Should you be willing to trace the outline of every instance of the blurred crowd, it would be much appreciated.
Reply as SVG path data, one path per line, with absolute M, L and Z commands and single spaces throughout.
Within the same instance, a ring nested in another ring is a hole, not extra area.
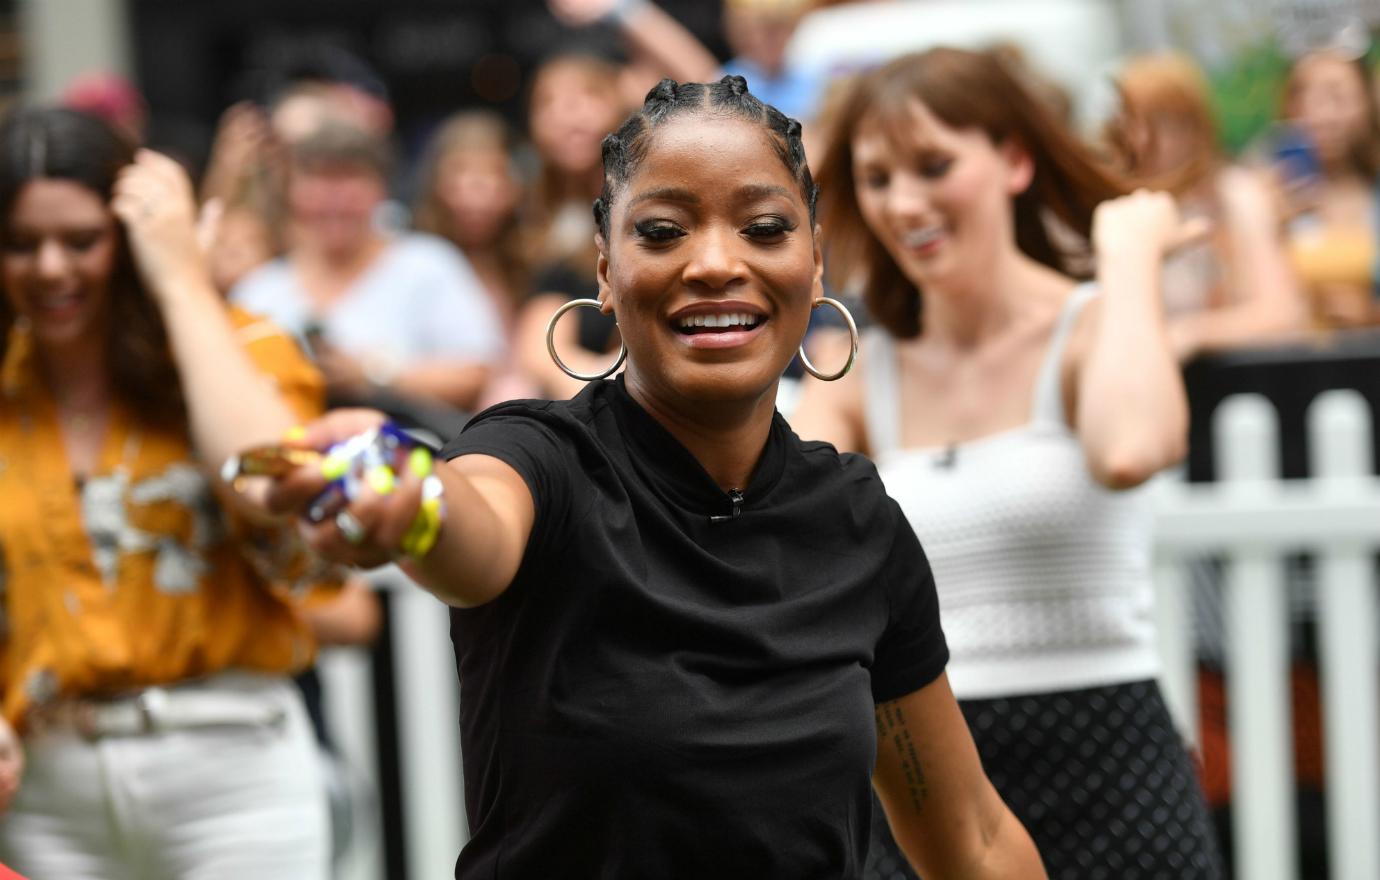
M 500 400 L 529 396 L 567 397 L 579 389 L 546 356 L 546 321 L 562 301 L 596 295 L 594 232 L 589 205 L 601 190 L 600 142 L 662 75 L 686 82 L 742 73 L 758 96 L 806 123 L 807 144 L 822 144 L 841 89 L 821 71 L 788 66 L 785 47 L 811 0 L 729 0 L 724 7 L 725 36 L 736 55 L 723 65 L 658 7 L 642 0 L 550 0 L 551 11 L 570 26 L 614 22 L 628 45 L 625 59 L 576 53 L 551 56 L 531 75 L 523 132 L 487 109 L 463 109 L 439 125 L 412 167 L 398 166 L 386 89 L 358 58 L 287 78 L 263 104 L 239 103 L 225 110 L 199 187 L 216 286 L 232 301 L 269 317 L 298 336 L 324 373 L 332 402 L 373 401 L 450 434 L 468 413 Z M 1116 77 L 1118 112 L 1092 138 L 1110 166 L 1145 187 L 1172 191 L 1186 214 L 1208 219 L 1212 232 L 1173 255 L 1164 286 L 1175 348 L 1182 357 L 1377 323 L 1380 130 L 1374 73 L 1353 53 L 1323 47 L 1294 59 L 1279 99 L 1279 121 L 1239 157 L 1223 153 L 1208 78 L 1187 56 L 1169 53 L 1128 59 Z M 555 342 L 575 370 L 589 373 L 619 347 L 611 318 L 582 311 L 557 327 Z M 133 91 L 86 81 L 68 92 L 71 105 L 99 113 L 137 137 L 146 109 Z M 1018 47 L 994 46 L 1066 120 L 1072 119 L 1069 95 L 1027 65 Z
M 625 41 L 623 57 L 559 53 L 543 61 L 527 83 L 526 120 L 520 130 L 491 109 L 464 108 L 439 124 L 415 162 L 400 163 L 387 88 L 362 60 L 350 58 L 287 77 L 262 101 L 224 109 L 210 154 L 195 176 L 199 239 L 215 290 L 239 311 L 267 319 L 292 336 L 323 378 L 325 406 L 368 405 L 443 439 L 455 434 L 469 415 L 504 399 L 571 397 L 582 385 L 555 366 L 548 354 L 548 320 L 568 300 L 597 296 L 595 226 L 591 205 L 603 186 L 601 143 L 661 77 L 700 82 L 731 73 L 745 76 L 754 94 L 804 123 L 807 152 L 822 144 L 841 115 L 839 81 L 787 63 L 787 44 L 802 18 L 822 4 L 808 0 L 725 0 L 724 23 L 734 57 L 723 63 L 650 0 L 548 0 L 552 13 L 571 27 L 611 23 Z M 1187 55 L 1159 54 L 1128 58 L 1116 75 L 1117 112 L 1087 138 L 1109 169 L 1141 186 L 1171 192 L 1184 216 L 1204 218 L 1203 235 L 1178 247 L 1167 260 L 1163 286 L 1170 341 L 1181 362 L 1236 348 L 1327 340 L 1335 334 L 1380 325 L 1380 101 L 1376 70 L 1354 52 L 1322 45 L 1293 59 L 1280 94 L 1278 120 L 1237 157 L 1225 154 L 1207 76 Z M 378 627 L 378 610 L 366 587 L 350 579 L 308 612 L 317 643 L 367 643 Z M 134 88 L 108 77 L 77 82 L 62 99 L 67 107 L 103 118 L 134 145 L 142 139 L 149 110 Z M 585 308 L 555 325 L 551 340 L 574 371 L 602 371 L 621 346 L 613 318 Z M 1071 100 L 1059 85 L 1040 76 L 1016 46 L 990 48 L 1071 127 Z M 836 290 L 867 323 L 860 289 Z M 296 673 L 305 664 L 277 664 Z
M 807 0 L 731 0 L 724 8 L 728 42 L 737 54 L 722 66 L 686 31 L 649 2 L 551 0 L 551 10 L 572 26 L 613 19 L 627 40 L 625 61 L 578 53 L 550 57 L 531 76 L 524 132 L 485 109 L 463 109 L 441 124 L 412 168 L 399 168 L 390 139 L 393 117 L 374 77 L 349 65 L 287 82 L 262 106 L 238 104 L 225 111 L 201 185 L 216 284 L 232 300 L 285 326 L 301 339 L 324 372 L 333 401 L 384 400 L 448 434 L 457 424 L 446 411 L 470 412 L 499 400 L 525 396 L 567 397 L 579 389 L 546 356 L 545 323 L 559 303 L 596 294 L 594 232 L 589 206 L 601 187 L 600 142 L 659 77 L 704 81 L 725 72 L 742 73 L 763 100 L 806 122 L 807 144 L 821 144 L 833 113 L 823 71 L 792 69 L 784 59 L 793 28 L 813 5 Z M 1208 219 L 1212 232 L 1173 256 L 1164 287 L 1175 348 L 1185 361 L 1202 353 L 1376 324 L 1380 153 L 1375 77 L 1360 59 L 1324 47 L 1294 60 L 1279 100 L 1279 121 L 1240 157 L 1223 154 L 1207 77 L 1186 55 L 1166 54 L 1128 59 L 1116 77 L 1119 111 L 1093 138 L 1109 164 L 1146 187 L 1172 191 L 1187 214 Z M 556 343 L 576 371 L 590 372 L 619 346 L 611 318 L 583 311 L 557 327 Z M 1058 85 L 1028 68 L 1025 80 L 1069 117 L 1070 99 Z M 139 121 L 120 101 L 89 101 L 86 106 L 113 114 L 133 132 Z M 1003 46 L 1011 65 L 1026 64 L 1018 49 Z

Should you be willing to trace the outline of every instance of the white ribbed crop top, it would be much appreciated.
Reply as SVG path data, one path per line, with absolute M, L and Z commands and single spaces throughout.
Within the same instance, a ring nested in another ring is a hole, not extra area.
M 943 626 L 951 651 L 949 679 L 958 698 L 979 698 L 1073 689 L 1152 678 L 1158 673 L 1158 655 L 1153 633 L 1150 565 L 1152 517 L 1143 490 L 1110 491 L 1093 480 L 1077 438 L 1065 419 L 1060 384 L 1060 363 L 1069 331 L 1082 305 L 1096 293 L 1092 285 L 1082 285 L 1068 298 L 1059 316 L 1035 384 L 1030 423 L 945 449 L 899 448 L 900 433 L 897 356 L 893 342 L 883 331 L 869 331 L 864 342 L 866 424 L 874 457 L 889 494 L 898 501 L 921 541 L 935 573 Z

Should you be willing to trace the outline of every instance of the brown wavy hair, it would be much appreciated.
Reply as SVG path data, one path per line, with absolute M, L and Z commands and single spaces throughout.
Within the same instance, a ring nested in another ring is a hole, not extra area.
M 821 222 L 826 234 L 829 282 L 840 290 L 862 283 L 866 304 L 874 319 L 898 339 L 919 336 L 922 325 L 922 292 L 908 279 L 867 226 L 856 199 L 852 141 L 862 126 L 880 124 L 894 142 L 906 143 L 913 124 L 914 102 L 920 102 L 952 129 L 982 129 L 994 144 L 1016 141 L 1033 160 L 1034 174 L 1028 189 L 1013 198 L 1016 243 L 1020 250 L 1040 263 L 1075 277 L 1087 277 L 1091 258 L 1089 242 L 1093 211 L 1100 202 L 1124 194 L 1130 188 L 1055 118 L 1046 103 L 1025 89 L 997 53 L 938 48 L 899 58 L 856 79 L 831 130 L 817 176 L 821 186 Z
M 1135 57 L 1127 62 L 1115 80 L 1121 101 L 1121 112 L 1105 126 L 1104 137 L 1125 173 L 1144 181 L 1153 188 L 1166 190 L 1179 197 L 1209 179 L 1221 166 L 1218 131 L 1212 112 L 1209 82 L 1199 66 L 1187 56 L 1173 52 Z M 1148 152 L 1155 150 L 1155 133 L 1151 119 L 1156 116 L 1172 116 L 1188 126 L 1197 140 L 1197 150 L 1181 168 L 1151 174 Z M 1135 121 L 1145 125 L 1150 131 L 1150 144 L 1147 150 L 1138 149 L 1130 130 Z
M 67 180 L 88 188 L 108 204 L 118 172 L 133 160 L 135 146 L 100 119 L 76 111 L 54 108 L 17 108 L 0 121 L 0 219 L 0 249 L 6 246 L 10 232 L 8 216 L 27 183 L 39 179 Z M 119 226 L 114 268 L 109 283 L 110 309 L 107 327 L 106 367 L 115 396 L 146 424 L 186 425 L 186 411 L 180 381 L 161 314 L 139 278 L 123 230 Z M 16 317 L 6 296 L 0 296 L 0 362 L 6 354 Z

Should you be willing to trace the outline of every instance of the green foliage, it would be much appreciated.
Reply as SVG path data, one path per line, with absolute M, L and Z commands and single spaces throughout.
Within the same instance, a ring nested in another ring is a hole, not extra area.
M 1208 71 L 1213 107 L 1223 148 L 1234 156 L 1252 143 L 1279 116 L 1290 60 L 1272 38 L 1237 53 L 1230 65 Z M 1374 76 L 1380 73 L 1380 43 L 1373 41 L 1365 63 Z

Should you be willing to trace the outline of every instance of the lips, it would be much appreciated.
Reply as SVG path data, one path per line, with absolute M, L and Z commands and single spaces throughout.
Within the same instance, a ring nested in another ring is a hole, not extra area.
M 57 294 L 44 294 L 30 298 L 34 313 L 34 317 L 44 320 L 68 320 L 79 314 L 85 298 L 80 293 L 72 292 Z
M 940 225 L 932 225 L 908 231 L 899 236 L 902 246 L 908 251 L 919 256 L 927 256 L 933 253 L 945 239 L 947 234 L 946 229 Z
M 669 319 L 670 326 L 679 338 L 692 348 L 705 349 L 731 348 L 746 344 L 759 333 L 769 319 L 759 308 L 745 303 L 717 302 L 713 303 L 699 303 L 677 310 Z

